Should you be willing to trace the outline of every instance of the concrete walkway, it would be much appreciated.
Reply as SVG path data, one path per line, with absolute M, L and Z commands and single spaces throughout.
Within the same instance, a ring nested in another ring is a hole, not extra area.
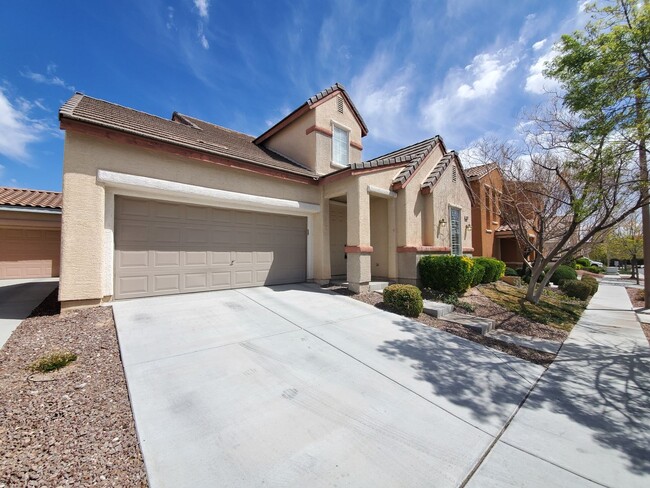
M 302 284 L 202 293 L 114 302 L 113 309 L 135 422 L 151 487 L 254 486 L 278 486 L 459 487 L 478 464 L 517 409 L 544 368 L 312 285 Z
M 27 317 L 35 307 L 39 305 L 58 285 L 58 278 L 44 278 L 38 279 L 19 280 L 17 279 L 9 280 L 0 280 L 0 347 L 2 347 L 23 319 Z
M 592 299 L 587 309 L 563 346 L 555 361 L 542 376 L 517 414 L 467 485 L 471 487 L 627 487 L 650 487 L 650 347 L 637 321 L 625 288 L 616 284 L 601 283 L 600 290 Z

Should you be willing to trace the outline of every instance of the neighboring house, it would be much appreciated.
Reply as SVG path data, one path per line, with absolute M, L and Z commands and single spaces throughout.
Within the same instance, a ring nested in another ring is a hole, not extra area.
M 66 132 L 63 183 L 66 212 L 63 217 L 60 299 L 64 308 L 96 304 L 104 300 L 308 281 L 324 284 L 337 277 L 347 280 L 352 291 L 366 291 L 372 279 L 416 283 L 418 258 L 434 253 L 471 253 L 471 194 L 457 154 L 448 151 L 439 136 L 363 162 L 362 139 L 369 131 L 343 86 L 337 84 L 315 95 L 257 138 L 177 113 L 168 120 L 76 93 L 59 111 L 61 126 Z
M 62 200 L 61 193 L 55 192 L 14 188 L 0 187 L 0 279 L 59 277 L 61 216 Z
M 465 174 L 470 183 L 474 199 L 472 210 L 472 240 L 475 256 L 492 257 L 502 260 L 510 267 L 519 268 L 523 261 L 522 253 L 519 245 L 510 227 L 502 220 L 500 203 L 504 188 L 504 180 L 501 172 L 496 163 L 490 163 L 465 169 Z

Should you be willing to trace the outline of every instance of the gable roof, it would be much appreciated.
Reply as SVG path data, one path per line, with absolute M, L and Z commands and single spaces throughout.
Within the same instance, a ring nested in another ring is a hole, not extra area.
M 457 167 L 459 175 L 473 203 L 474 201 L 474 197 L 469 184 L 458 155 L 455 151 L 451 151 L 443 156 L 435 167 L 431 171 L 421 185 L 421 193 L 426 194 L 430 193 L 440 180 L 445 171 L 451 164 L 455 164 Z
M 467 178 L 471 181 L 479 179 L 485 176 L 495 169 L 498 169 L 498 165 L 495 163 L 489 163 L 481 165 L 472 167 L 465 169 L 465 174 Z
M 254 140 L 254 144 L 260 144 L 301 116 L 309 110 L 317 105 L 323 100 L 336 92 L 340 92 L 350 107 L 361 128 L 362 137 L 368 134 L 368 129 L 362 117 L 343 86 L 337 82 L 333 85 L 317 93 L 309 98 L 301 105 Z
M 228 158 L 303 176 L 316 177 L 317 175 L 310 170 L 269 149 L 253 143 L 254 137 L 213 124 L 183 115 L 175 112 L 170 120 L 77 93 L 60 108 L 59 120 L 67 119 L 110 129 L 162 142 Z
M 28 189 L 0 187 L 0 205 L 6 205 L 24 207 L 62 209 L 62 194 L 58 192 Z

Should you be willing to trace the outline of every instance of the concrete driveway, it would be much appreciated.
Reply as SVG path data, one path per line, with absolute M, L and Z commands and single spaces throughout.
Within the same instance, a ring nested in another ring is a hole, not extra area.
M 141 299 L 114 303 L 113 307 L 133 410 L 151 487 L 254 486 L 419 486 L 434 487 L 459 486 L 477 465 L 541 373 L 542 368 L 354 300 L 303 284 Z
M 58 285 L 58 278 L 12 279 L 0 280 L 0 347 L 2 347 L 16 328 Z

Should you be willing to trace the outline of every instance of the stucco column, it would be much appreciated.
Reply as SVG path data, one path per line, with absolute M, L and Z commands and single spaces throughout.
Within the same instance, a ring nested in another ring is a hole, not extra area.
M 359 293 L 368 291 L 371 274 L 371 258 L 372 248 L 370 244 L 370 198 L 365 188 L 361 188 L 359 178 L 348 193 L 347 218 L 347 244 L 346 248 L 347 258 L 347 278 L 350 290 Z
M 313 216 L 314 230 L 312 237 L 314 249 L 313 256 L 313 281 L 318 284 L 323 285 L 329 283 L 331 278 L 330 255 L 330 225 L 329 200 L 321 195 L 321 211 Z

